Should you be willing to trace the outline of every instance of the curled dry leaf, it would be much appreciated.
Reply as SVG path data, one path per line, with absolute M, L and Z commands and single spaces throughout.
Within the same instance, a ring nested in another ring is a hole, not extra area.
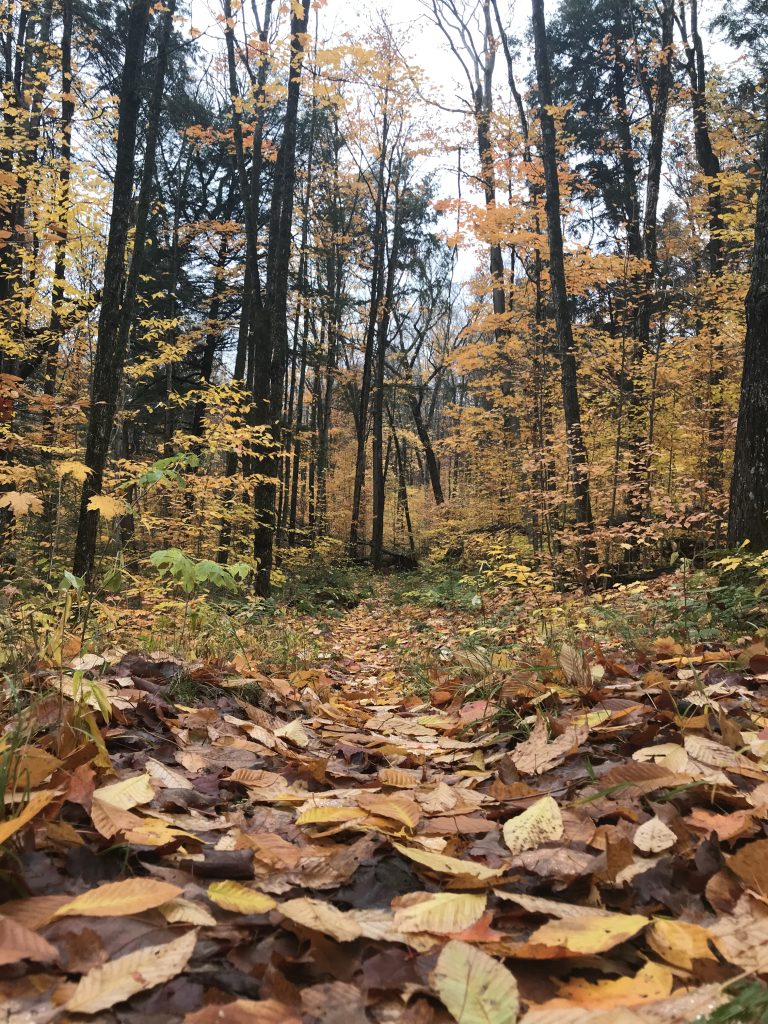
M 545 842 L 557 840 L 562 837 L 564 829 L 562 817 L 558 804 L 551 796 L 546 796 L 533 804 L 519 815 L 505 822 L 503 830 L 504 839 L 511 852 L 516 855 L 528 850 L 534 849 Z
M 457 877 L 466 877 L 482 881 L 488 881 L 497 880 L 504 873 L 500 870 L 492 869 L 482 864 L 412 847 L 407 847 L 398 843 L 393 843 L 394 848 L 404 856 L 437 873 L 451 875 Z
M 692 971 L 695 960 L 716 960 L 709 945 L 714 936 L 708 929 L 688 922 L 656 918 L 645 936 L 646 943 L 667 963 L 683 970 Z
M 516 1024 L 519 1012 L 519 999 L 517 983 L 513 974 L 497 960 L 473 946 L 458 940 L 450 940 L 442 950 L 430 979 L 432 987 L 458 1024 Z
M 571 724 L 564 733 L 551 741 L 548 738 L 547 724 L 539 718 L 530 736 L 524 742 L 520 743 L 510 755 L 511 760 L 522 775 L 535 775 L 542 774 L 563 761 L 570 755 L 575 753 L 589 735 L 589 726 L 585 724 Z

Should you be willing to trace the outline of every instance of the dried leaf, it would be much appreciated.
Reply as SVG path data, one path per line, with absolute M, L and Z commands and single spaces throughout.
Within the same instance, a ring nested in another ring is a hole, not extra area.
M 169 883 L 150 878 L 135 878 L 111 883 L 107 883 L 80 895 L 57 910 L 54 916 L 57 918 L 67 916 L 118 917 L 141 913 L 156 908 L 181 895 L 183 889 Z
M 561 762 L 576 751 L 589 735 L 589 727 L 584 724 L 572 724 L 564 733 L 553 740 L 549 741 L 547 727 L 543 719 L 539 719 L 528 739 L 518 745 L 510 755 L 511 760 L 522 775 L 542 774 Z
M 94 794 L 94 799 L 119 809 L 126 810 L 149 803 L 154 799 L 154 790 L 147 772 L 98 789 Z
M 564 829 L 562 817 L 558 804 L 551 796 L 546 796 L 533 804 L 519 815 L 505 822 L 503 832 L 505 842 L 514 855 L 536 848 L 545 842 L 557 840 L 562 837 Z
M 487 899 L 485 895 L 461 893 L 411 893 L 398 899 L 394 915 L 394 925 L 400 932 L 427 932 L 447 935 L 462 932 L 478 921 L 485 911 Z
M 683 970 L 692 971 L 695 959 L 712 960 L 716 959 L 709 946 L 709 940 L 713 937 L 706 928 L 691 923 L 660 918 L 655 918 L 651 927 L 645 935 L 646 942 L 658 955 L 668 963 Z
M 433 871 L 458 877 L 467 877 L 482 881 L 496 880 L 503 874 L 503 870 L 496 870 L 475 862 L 460 859 L 412 847 L 407 847 L 397 843 L 393 843 L 394 848 L 404 856 Z
M 50 943 L 30 929 L 7 917 L 0 917 L 0 965 L 12 964 L 27 959 L 39 962 L 48 962 L 54 960 L 58 955 L 58 950 Z
M 20 813 L 16 816 L 0 823 L 0 846 L 22 828 L 34 819 L 57 795 L 54 791 L 47 790 L 32 794 L 29 800 Z
M 307 898 L 298 898 L 281 903 L 279 909 L 283 916 L 307 928 L 330 936 L 340 942 L 352 941 L 361 937 L 363 933 L 359 924 L 351 917 L 330 904 L 317 899 Z
M 63 1008 L 73 1013 L 93 1014 L 109 1008 L 139 992 L 145 991 L 172 979 L 184 970 L 193 953 L 197 937 L 197 931 L 190 931 L 172 942 L 156 946 L 146 947 L 94 968 L 81 978 L 73 994 Z
M 677 835 L 657 817 L 653 817 L 639 826 L 633 836 L 633 843 L 636 848 L 645 853 L 659 853 L 672 848 L 677 842 Z
M 261 914 L 266 913 L 278 906 L 275 900 L 260 892 L 235 881 L 221 881 L 212 883 L 208 888 L 207 894 L 209 899 L 223 909 L 234 913 L 247 914 Z
M 184 1024 L 301 1024 L 301 1019 L 286 1005 L 273 999 L 261 1000 L 238 999 L 233 1002 L 212 1005 L 187 1015 L 184 1020 Z
M 514 1024 L 518 1020 L 519 1002 L 517 983 L 511 972 L 499 962 L 477 948 L 458 940 L 451 940 L 442 950 L 430 979 L 432 987 L 458 1024 Z
M 649 919 L 641 915 L 624 915 L 618 914 L 609 916 L 591 915 L 586 912 L 580 917 L 570 917 L 546 923 L 537 929 L 530 935 L 526 946 L 541 945 L 551 947 L 560 947 L 574 955 L 591 955 L 604 952 L 632 938 L 649 924 Z

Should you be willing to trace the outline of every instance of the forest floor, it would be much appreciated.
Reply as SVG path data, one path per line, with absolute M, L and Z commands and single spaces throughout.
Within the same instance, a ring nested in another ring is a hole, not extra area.
M 23 1024 L 74 1021 L 224 1024 L 515 1024 L 759 1022 L 768 1014 L 768 908 L 768 648 L 753 635 L 725 634 L 713 614 L 711 588 L 698 595 L 678 577 L 603 600 L 502 591 L 477 596 L 451 581 L 389 577 L 353 608 L 290 609 L 264 630 L 258 660 L 244 649 L 226 662 L 115 647 L 75 658 L 66 670 L 38 664 L 25 674 L 23 706 L 5 734 L 0 764 L 11 803 L 0 829 L 4 853 L 0 878 L 0 1020 Z

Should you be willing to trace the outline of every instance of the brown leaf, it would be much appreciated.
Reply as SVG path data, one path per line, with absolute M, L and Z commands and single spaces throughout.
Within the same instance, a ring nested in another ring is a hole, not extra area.
M 48 962 L 54 960 L 58 955 L 58 950 L 39 935 L 15 921 L 6 917 L 0 917 L 0 965 L 12 964 L 24 959 L 28 959 L 40 962 Z

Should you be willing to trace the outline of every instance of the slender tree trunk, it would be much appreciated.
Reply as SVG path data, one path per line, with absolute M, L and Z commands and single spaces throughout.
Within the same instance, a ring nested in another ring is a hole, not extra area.
M 423 396 L 410 396 L 410 407 L 416 431 L 423 448 L 427 470 L 436 505 L 443 505 L 445 500 L 441 480 L 439 464 L 433 448 L 429 430 L 425 422 L 422 408 Z
M 544 0 L 532 0 L 533 30 L 542 140 L 542 157 L 545 179 L 551 289 L 555 321 L 558 336 L 563 406 L 568 442 L 568 457 L 577 523 L 586 536 L 592 533 L 593 526 L 587 456 L 581 424 L 576 361 L 565 271 L 555 124 L 551 111 L 553 105 L 550 67 L 544 10 Z M 589 549 L 589 540 L 584 548 Z
M 132 304 L 129 289 L 121 296 L 125 279 L 125 257 L 131 221 L 132 199 L 143 58 L 149 15 L 149 0 L 133 0 L 130 10 L 126 40 L 126 50 L 121 82 L 116 164 L 100 317 L 91 391 L 91 401 L 86 446 L 85 463 L 91 471 L 83 486 L 74 558 L 74 573 L 90 580 L 93 574 L 100 513 L 89 508 L 91 498 L 100 494 L 117 404 L 130 322 L 125 325 L 126 313 Z M 140 257 L 138 232 L 146 227 L 137 220 L 133 261 Z M 154 158 L 148 145 L 145 164 Z
M 66 299 L 66 262 L 69 226 L 70 188 L 72 157 L 72 126 L 75 109 L 72 72 L 72 45 L 73 23 L 72 0 L 62 0 L 62 17 L 63 21 L 61 51 L 62 96 L 61 115 L 61 138 L 58 208 L 60 212 L 59 236 L 55 250 L 54 276 L 50 330 L 51 334 L 46 353 L 46 371 L 43 392 L 51 399 L 56 395 L 58 353 L 64 328 L 62 307 Z M 52 441 L 53 411 L 50 407 L 47 413 L 49 441 Z
M 768 111 L 767 109 L 762 151 L 762 174 L 758 198 L 750 286 L 745 303 L 747 324 L 734 462 L 730 494 L 728 541 L 732 547 L 746 540 L 758 551 L 768 548 Z
M 372 562 L 375 568 L 381 568 L 384 541 L 385 487 L 385 472 L 383 458 L 384 414 L 385 399 L 384 394 L 386 357 L 389 341 L 389 330 L 396 269 L 398 264 L 400 229 L 399 218 L 399 208 L 396 200 L 394 214 L 393 239 L 388 261 L 385 289 L 380 309 L 377 330 L 373 392 L 372 453 Z M 384 226 L 385 237 L 387 229 L 385 217 Z
M 256 423 L 267 427 L 267 438 L 259 471 L 266 478 L 256 486 L 254 496 L 256 523 L 253 539 L 253 555 L 259 566 L 256 579 L 256 591 L 262 597 L 270 594 L 276 515 L 276 489 L 283 395 L 288 353 L 288 276 L 290 259 L 296 170 L 295 163 L 298 111 L 308 18 L 311 0 L 304 0 L 292 8 L 289 82 L 282 137 L 275 170 L 270 216 L 265 314 L 257 325 L 252 348 L 253 360 L 253 392 Z
M 354 557 L 357 553 L 362 495 L 365 474 L 368 421 L 374 349 L 380 302 L 384 291 L 384 264 L 386 244 L 385 229 L 386 202 L 385 195 L 385 172 L 388 148 L 389 118 L 385 102 L 382 123 L 382 137 L 378 167 L 373 245 L 373 259 L 371 275 L 371 289 L 357 420 L 357 443 L 350 532 L 350 554 Z

